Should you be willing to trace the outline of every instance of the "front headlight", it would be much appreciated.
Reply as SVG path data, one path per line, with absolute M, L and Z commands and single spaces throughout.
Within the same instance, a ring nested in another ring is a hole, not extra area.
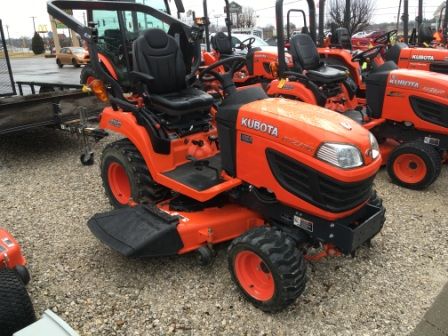
M 371 148 L 371 156 L 374 160 L 379 157 L 380 151 L 379 146 L 377 140 L 373 134 L 371 133 L 369 133 L 369 137 Z
M 351 145 L 346 144 L 328 143 L 324 143 L 319 149 L 317 153 L 317 158 L 323 161 L 327 162 L 331 164 L 345 169 L 358 167 L 363 165 L 362 155 L 359 150 L 355 147 Z

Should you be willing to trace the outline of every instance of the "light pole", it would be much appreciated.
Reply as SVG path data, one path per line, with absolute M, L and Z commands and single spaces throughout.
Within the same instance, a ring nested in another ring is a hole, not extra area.
M 33 22 L 33 26 L 34 32 L 36 32 L 35 21 L 36 16 L 32 16 L 29 18 L 31 18 Z
M 8 43 L 11 49 L 11 43 L 9 31 L 9 25 L 5 25 L 7 32 L 8 39 Z

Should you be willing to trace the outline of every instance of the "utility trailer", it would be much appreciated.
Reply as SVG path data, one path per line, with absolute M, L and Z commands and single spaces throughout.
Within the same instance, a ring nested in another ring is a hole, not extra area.
M 96 139 L 100 139 L 106 135 L 86 126 L 89 121 L 96 120 L 104 106 L 96 97 L 83 90 L 81 85 L 40 82 L 28 82 L 24 81 L 14 82 L 13 74 L 8 53 L 1 20 L 0 21 L 0 136 L 7 134 L 16 134 L 27 130 L 44 127 L 50 127 L 67 131 L 82 136 L 84 147 L 81 157 L 81 162 L 86 165 L 93 164 L 93 153 L 90 148 L 87 136 L 92 136 Z M 25 94 L 23 89 L 27 85 L 32 94 Z M 16 84 L 19 91 L 17 95 Z

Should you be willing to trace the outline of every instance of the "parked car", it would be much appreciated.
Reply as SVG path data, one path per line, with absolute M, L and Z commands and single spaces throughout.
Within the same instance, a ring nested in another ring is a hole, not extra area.
M 368 32 L 364 31 L 360 31 L 362 32 L 358 32 L 351 37 L 354 38 L 362 38 L 366 36 L 367 34 L 368 36 Z
M 386 32 L 382 31 L 373 31 L 362 37 L 355 37 L 355 35 L 351 38 L 352 44 L 354 49 L 366 50 L 371 47 L 371 45 L 376 38 L 384 34 Z
M 60 69 L 65 65 L 72 65 L 76 67 L 81 67 L 79 66 L 88 64 L 90 60 L 88 51 L 81 47 L 66 47 L 61 49 L 56 55 L 56 62 Z

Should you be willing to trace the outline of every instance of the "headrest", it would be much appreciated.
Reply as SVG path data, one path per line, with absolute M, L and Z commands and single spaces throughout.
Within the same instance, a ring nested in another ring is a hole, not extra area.
M 121 33 L 119 29 L 106 29 L 104 32 L 104 37 L 109 38 L 120 38 Z
M 232 54 L 232 45 L 230 41 L 228 36 L 223 32 L 219 32 L 213 36 L 211 40 L 213 48 L 223 54 Z
M 149 46 L 155 49 L 160 49 L 166 47 L 168 43 L 168 36 L 166 32 L 160 29 L 154 28 L 145 31 L 143 35 L 145 39 Z
M 430 43 L 433 39 L 433 32 L 430 26 L 429 26 L 425 24 L 421 24 L 419 28 L 419 38 L 420 42 L 426 43 Z

